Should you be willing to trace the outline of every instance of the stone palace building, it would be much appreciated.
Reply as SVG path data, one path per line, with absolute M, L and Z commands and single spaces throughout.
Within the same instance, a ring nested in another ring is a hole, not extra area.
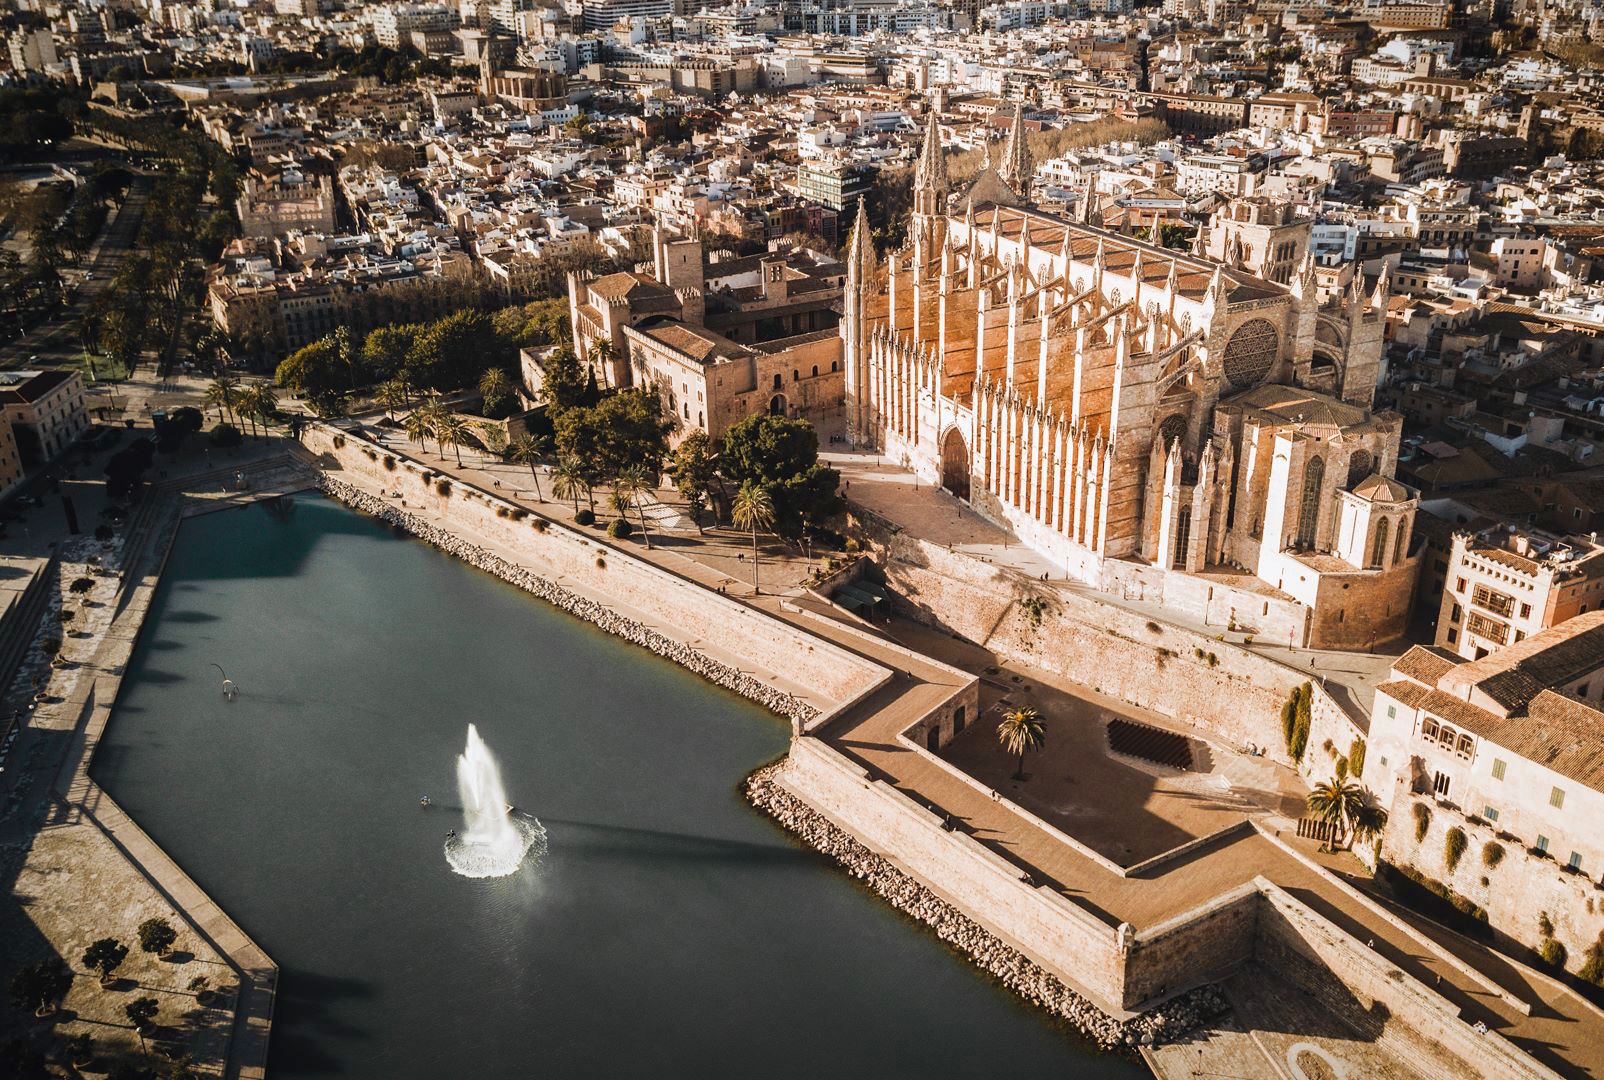
M 1403 632 L 1417 564 L 1409 552 L 1417 495 L 1394 479 L 1402 418 L 1371 409 L 1384 353 L 1386 275 L 1369 288 L 1361 274 L 1324 302 L 1306 249 L 1287 274 L 1290 240 L 1279 228 L 1259 251 L 1242 229 L 1231 233 L 1223 262 L 1209 259 L 1201 237 L 1190 255 L 1100 229 L 1081 200 L 1080 220 L 1070 221 L 1032 208 L 1030 154 L 1018 114 L 999 163 L 984 168 L 961 199 L 954 196 L 933 115 L 916 171 L 908 242 L 880 264 L 861 207 L 849 254 L 840 325 L 848 432 L 856 445 L 881 451 L 1011 529 L 1074 578 L 1112 594 L 1163 602 L 1173 610 L 1301 646 L 1364 648 Z

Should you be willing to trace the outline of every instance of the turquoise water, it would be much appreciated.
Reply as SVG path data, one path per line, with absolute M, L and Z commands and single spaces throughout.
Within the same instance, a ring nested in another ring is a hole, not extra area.
M 1146 1075 L 1136 1063 L 1100 1055 L 1031 1011 L 748 807 L 737 792 L 744 775 L 784 751 L 788 729 L 781 720 L 346 508 L 309 494 L 280 506 L 225 510 L 184 524 L 94 767 L 98 780 L 282 967 L 271 1042 L 270 1077 L 949 1077 L 1054 1075 L 1098 1079 Z M 453 768 L 472 721 L 500 760 L 509 796 L 550 830 L 550 853 L 512 878 L 476 882 L 450 873 L 441 854 L 445 829 L 460 826 Z M 222 701 L 215 662 L 241 687 L 237 702 Z

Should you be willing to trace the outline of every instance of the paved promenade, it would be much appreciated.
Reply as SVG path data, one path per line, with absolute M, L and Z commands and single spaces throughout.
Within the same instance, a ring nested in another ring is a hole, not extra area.
M 304 488 L 306 474 L 285 455 L 285 444 L 256 444 L 223 469 L 216 469 L 204 454 L 172 467 L 183 476 L 148 491 L 117 548 L 83 537 L 60 541 L 63 557 L 59 604 L 75 611 L 64 638 L 65 665 L 25 667 L 20 683 L 44 676 L 41 702 L 29 718 L 4 777 L 5 813 L 0 816 L 0 856 L 9 886 L 0 959 L 7 970 L 53 952 L 77 970 L 83 948 L 99 936 L 116 936 L 133 947 L 110 988 L 82 970 L 50 1029 L 62 1036 L 86 1031 L 96 1040 L 98 1070 L 122 1060 L 144 1059 L 139 1041 L 121 1008 L 140 993 L 158 999 L 159 1040 L 190 1055 L 197 1070 L 213 1076 L 264 1077 L 276 966 L 89 776 L 90 763 L 110 717 L 122 678 L 156 587 L 180 513 L 206 512 L 253 497 L 277 481 Z M 136 926 L 150 916 L 166 918 L 179 932 L 174 952 L 164 959 L 145 954 L 134 943 Z M 73 484 L 81 515 L 95 503 L 87 483 Z M 189 985 L 199 975 L 217 992 L 203 1004 Z M 240 471 L 251 477 L 255 490 L 237 493 L 227 490 Z M 73 593 L 68 586 L 82 576 L 96 582 L 88 593 Z M 88 556 L 99 556 L 109 576 L 98 575 Z
M 811 614 L 782 608 L 781 596 L 730 591 L 771 614 L 897 671 L 893 681 L 820 732 L 832 745 L 918 802 L 952 815 L 960 827 L 1110 925 L 1127 922 L 1140 930 L 1182 913 L 1262 874 L 1427 986 L 1435 988 L 1472 1020 L 1482 1020 L 1564 1075 L 1595 1076 L 1604 1057 L 1604 1015 L 1550 979 L 1518 968 L 1467 943 L 1438 944 L 1410 929 L 1408 923 L 1361 896 L 1318 865 L 1312 845 L 1251 832 L 1222 840 L 1145 876 L 1121 877 L 898 742 L 896 735 L 954 692 L 953 677 L 939 666 L 910 659 L 894 642 L 901 637 L 942 661 L 975 671 L 971 647 L 901 622 L 890 627 L 883 644 Z M 392 451 L 564 523 L 572 521 L 571 506 L 537 500 L 505 483 L 496 491 L 494 481 L 509 479 L 506 466 L 481 467 L 465 454 L 463 467 L 417 451 L 400 439 L 389 442 Z M 722 564 L 701 562 L 695 543 L 648 551 L 637 540 L 612 545 L 709 585 L 730 584 Z M 1011 670 L 1046 692 L 1086 695 L 1089 691 L 1016 665 Z M 1291 820 L 1260 817 L 1269 832 L 1291 830 Z M 490 545 L 491 549 L 516 562 L 528 557 Z M 1518 999 L 1535 1005 L 1530 1016 L 1512 1003 Z M 598 530 L 582 530 L 604 543 Z

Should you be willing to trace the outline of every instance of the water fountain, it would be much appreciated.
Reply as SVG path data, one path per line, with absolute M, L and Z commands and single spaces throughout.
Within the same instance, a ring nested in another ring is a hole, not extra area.
M 455 872 L 467 877 L 484 878 L 507 876 L 515 872 L 532 851 L 537 859 L 545 851 L 546 835 L 544 828 L 532 816 L 519 813 L 508 803 L 497 763 L 474 726 L 469 724 L 466 747 L 457 762 L 457 779 L 464 815 L 464 830 L 448 837 L 445 846 L 446 859 Z

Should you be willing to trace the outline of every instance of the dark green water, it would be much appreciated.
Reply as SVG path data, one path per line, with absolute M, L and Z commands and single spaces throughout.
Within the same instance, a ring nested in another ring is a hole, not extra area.
M 269 1062 L 271 1077 L 905 1077 L 1066 1076 L 1097 1079 L 1146 1075 L 1137 1064 L 1096 1054 L 1030 1011 L 747 807 L 736 790 L 743 776 L 784 749 L 787 729 L 776 717 L 321 497 L 304 495 L 287 514 L 259 506 L 207 515 L 184 525 L 95 766 L 98 780 L 282 966 Z M 445 829 L 459 825 L 453 767 L 471 720 L 499 758 L 510 797 L 549 828 L 550 854 L 511 878 L 475 882 L 450 873 L 440 850 Z M 213 662 L 224 666 L 243 696 L 225 704 Z

